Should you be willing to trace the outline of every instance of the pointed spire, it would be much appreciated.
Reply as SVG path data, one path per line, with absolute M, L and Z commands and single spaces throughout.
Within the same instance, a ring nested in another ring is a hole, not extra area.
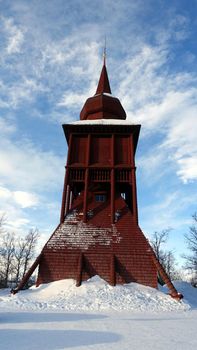
M 106 37 L 105 40 L 105 44 L 103 54 L 103 65 L 99 81 L 96 92 L 96 94 L 108 93 L 111 94 L 111 90 L 108 77 L 106 66 Z
M 103 53 L 103 65 L 106 65 L 106 36 L 105 34 L 105 39 Z

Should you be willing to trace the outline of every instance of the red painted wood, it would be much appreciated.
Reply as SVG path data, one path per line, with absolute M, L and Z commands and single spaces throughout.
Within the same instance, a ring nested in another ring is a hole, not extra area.
M 66 202 L 65 209 L 66 207 L 65 211 L 65 215 L 66 217 L 68 213 L 70 208 L 70 200 L 71 192 L 70 185 L 67 185 L 67 188 L 65 189 L 66 193 Z M 61 220 L 61 223 L 65 222 L 64 221 L 64 217 L 62 222 Z M 69 175 L 69 170 L 68 173 Z
M 85 188 L 84 192 L 83 205 L 83 221 L 84 223 L 87 222 L 87 213 L 88 197 L 88 190 L 89 174 L 89 170 L 90 169 L 86 168 L 85 175 Z
M 133 214 L 134 218 L 136 221 L 137 224 L 138 222 L 138 218 L 137 201 L 137 197 L 136 180 L 136 168 L 132 168 L 131 175 L 132 173 L 132 190 L 133 206 Z
M 105 64 L 104 64 L 102 69 L 98 85 L 96 92 L 96 94 L 108 93 L 111 94 L 111 90 L 110 86 L 107 72 Z
M 114 169 L 111 169 L 111 182 L 110 180 L 111 184 L 111 223 L 114 224 L 115 218 L 115 178 Z

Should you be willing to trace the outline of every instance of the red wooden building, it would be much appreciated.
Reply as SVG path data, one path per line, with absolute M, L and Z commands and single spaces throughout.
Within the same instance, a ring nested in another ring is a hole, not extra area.
M 104 61 L 96 94 L 85 102 L 80 115 L 80 121 L 63 125 L 64 132 L 68 146 L 68 153 L 63 193 L 60 223 L 44 247 L 41 253 L 23 280 L 15 291 L 21 289 L 27 281 L 35 268 L 39 265 L 37 285 L 67 278 L 75 278 L 78 286 L 85 280 L 97 274 L 111 284 L 135 282 L 157 288 L 158 271 L 168 285 L 172 296 L 176 298 L 180 297 L 162 267 L 157 260 L 148 242 L 138 224 L 138 215 L 136 185 L 136 178 L 135 155 L 140 129 L 140 125 L 131 124 L 126 118 L 126 114 L 119 100 L 112 96 L 106 68 Z

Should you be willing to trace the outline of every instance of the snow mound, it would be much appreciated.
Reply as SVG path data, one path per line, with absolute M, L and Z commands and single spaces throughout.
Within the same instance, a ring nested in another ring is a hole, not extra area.
M 75 281 L 71 279 L 58 281 L 42 285 L 37 288 L 33 287 L 28 290 L 22 291 L 15 295 L 6 294 L 5 292 L 0 294 L 0 307 L 11 309 L 30 310 L 53 310 L 92 311 L 113 310 L 120 311 L 122 310 L 142 312 L 147 311 L 155 312 L 164 311 L 187 311 L 190 307 L 189 303 L 184 301 L 178 302 L 162 292 L 136 283 L 132 283 L 123 285 L 118 285 L 113 287 L 97 276 L 95 276 L 84 283 L 79 287 L 75 286 Z M 191 289 L 183 283 L 178 286 L 178 290 L 184 294 L 191 293 Z M 197 293 L 197 289 L 194 292 L 196 299 Z

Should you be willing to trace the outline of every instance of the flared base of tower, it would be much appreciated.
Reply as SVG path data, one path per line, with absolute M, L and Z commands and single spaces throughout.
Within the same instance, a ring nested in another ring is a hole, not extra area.
M 139 255 L 130 259 L 130 256 L 121 256 L 105 254 L 83 253 L 81 257 L 81 253 L 67 254 L 66 263 L 65 260 L 64 252 L 59 253 L 55 252 L 51 253 L 47 253 L 43 254 L 40 266 L 39 273 L 36 285 L 38 286 L 43 283 L 47 283 L 63 279 L 67 279 L 71 278 L 76 280 L 76 285 L 80 286 L 82 281 L 86 280 L 93 276 L 97 275 L 112 285 L 134 282 L 155 288 L 157 288 L 157 272 L 153 265 L 151 266 L 149 257 L 144 257 L 143 255 Z M 58 264 L 58 268 L 50 265 L 55 262 Z M 138 262 L 143 260 L 143 264 Z
M 73 278 L 79 286 L 81 282 L 95 275 L 98 275 L 112 285 L 134 282 L 157 288 L 157 270 L 152 259 L 151 252 L 149 244 L 134 219 L 124 200 L 120 197 L 115 199 L 116 205 L 119 209 L 119 216 L 114 224 L 110 223 L 111 219 L 110 214 L 110 202 L 98 203 L 93 200 L 89 204 L 89 217 L 88 222 L 83 223 L 83 215 L 80 208 L 81 200 L 79 199 L 65 219 L 65 220 L 56 230 L 44 248 L 40 259 L 37 285 L 63 279 Z
M 134 282 L 155 288 L 157 288 L 157 278 L 159 274 L 167 285 L 171 296 L 179 301 L 183 296 L 177 292 L 163 268 L 157 259 L 149 243 L 143 234 L 137 223 L 135 218 L 121 195 L 117 195 L 115 199 L 115 208 L 118 208 L 115 223 L 111 225 L 111 212 L 110 199 L 103 202 L 97 202 L 97 196 L 89 197 L 88 208 L 87 222 L 83 222 L 83 191 L 74 201 L 69 213 L 64 220 L 56 229 L 44 247 L 41 253 L 17 288 L 12 292 L 15 293 L 24 287 L 34 270 L 38 267 L 38 276 L 36 285 L 38 285 L 64 279 L 75 279 L 77 287 L 84 281 L 95 275 L 98 275 L 112 285 Z

